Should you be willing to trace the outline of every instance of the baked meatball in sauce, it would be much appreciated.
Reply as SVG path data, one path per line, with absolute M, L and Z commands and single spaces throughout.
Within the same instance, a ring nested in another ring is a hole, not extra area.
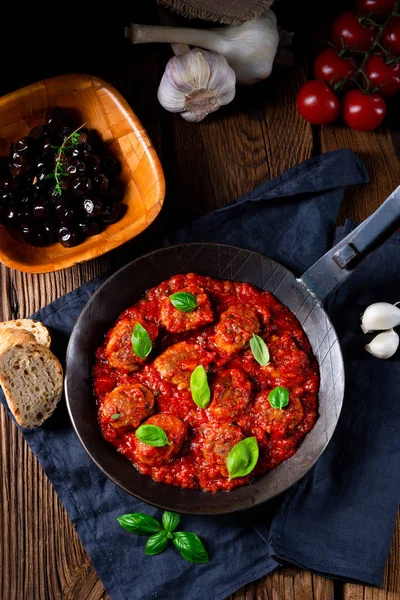
M 103 436 L 144 475 L 169 485 L 215 492 L 221 490 L 228 491 L 248 483 L 291 456 L 317 420 L 319 379 L 318 365 L 306 336 L 295 316 L 271 294 L 246 283 L 214 279 L 189 273 L 177 275 L 151 289 L 132 306 L 123 311 L 97 351 L 93 376 L 99 423 Z M 253 471 L 244 477 L 229 479 L 226 461 L 229 453 L 235 445 L 247 437 L 256 437 L 259 449 L 259 458 Z M 194 369 L 200 365 L 204 367 L 210 392 L 209 403 L 200 409 L 192 395 L 191 378 Z M 136 436 L 137 428 L 145 424 L 154 425 L 164 431 L 169 443 L 159 448 L 145 443 Z M 146 358 L 137 357 L 132 346 L 132 331 L 138 322 L 145 328 L 153 347 Z M 254 333 L 266 342 L 270 357 L 268 364 L 263 366 L 256 361 L 249 343 Z M 186 312 L 179 311 L 171 302 L 170 296 L 178 292 L 188 293 L 196 297 L 196 307 Z M 285 387 L 289 394 L 289 403 L 281 409 L 272 407 L 268 394 L 277 386 Z

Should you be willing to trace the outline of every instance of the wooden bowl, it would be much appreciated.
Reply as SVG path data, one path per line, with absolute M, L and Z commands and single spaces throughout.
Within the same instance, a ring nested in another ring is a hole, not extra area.
M 32 128 L 43 123 L 46 109 L 53 106 L 67 107 L 76 111 L 80 122 L 100 132 L 106 147 L 121 161 L 122 171 L 119 179 L 124 186 L 124 204 L 128 207 L 124 217 L 118 222 L 108 226 L 102 233 L 88 238 L 78 246 L 68 249 L 57 243 L 40 249 L 23 242 L 17 233 L 0 225 L 0 261 L 10 267 L 24 272 L 41 273 L 60 270 L 97 257 L 117 247 L 136 236 L 150 225 L 161 210 L 165 193 L 165 182 L 162 168 L 154 148 L 144 128 L 126 101 L 112 86 L 91 75 L 71 74 L 40 81 L 0 98 L 0 155 L 9 154 L 8 144 L 28 134 Z

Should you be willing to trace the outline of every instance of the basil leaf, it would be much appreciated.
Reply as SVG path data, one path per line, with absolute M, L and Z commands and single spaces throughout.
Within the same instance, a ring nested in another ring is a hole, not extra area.
M 270 405 L 274 408 L 281 409 L 288 405 L 289 401 L 289 390 L 286 388 L 278 386 L 268 393 L 268 398 Z
M 180 520 L 180 515 L 172 512 L 166 511 L 165 511 L 162 518 L 162 523 L 164 527 L 167 532 L 170 532 L 175 530 L 179 524 Z
M 149 537 L 145 546 L 145 554 L 150 556 L 159 554 L 167 547 L 168 543 L 167 531 L 161 531 Z
M 259 450 L 256 438 L 254 437 L 250 437 L 242 440 L 233 447 L 227 455 L 226 464 L 228 471 L 230 480 L 234 478 L 246 476 L 253 470 L 257 463 L 259 456 Z
M 193 401 L 201 408 L 206 408 L 210 402 L 211 395 L 210 390 L 208 383 L 206 371 L 202 365 L 198 365 L 194 370 L 191 375 L 190 380 L 190 388 Z
M 162 447 L 166 445 L 171 445 L 164 430 L 157 426 L 149 424 L 144 424 L 139 426 L 135 434 L 138 439 L 142 442 L 148 445 L 155 447 Z
M 177 532 L 173 534 L 173 543 L 180 553 L 182 557 L 191 562 L 198 563 L 205 563 L 209 562 L 209 557 L 207 552 L 205 549 L 203 544 L 200 539 L 196 534 L 189 532 Z
M 120 417 L 120 413 L 113 413 L 115 414 L 111 415 L 111 419 L 116 420 Z
M 190 293 L 186 292 L 178 292 L 168 296 L 171 302 L 175 308 L 182 312 L 191 312 L 197 308 L 197 300 L 195 296 Z
M 160 523 L 154 518 L 144 513 L 132 513 L 123 515 L 117 518 L 117 520 L 122 527 L 127 531 L 134 534 L 139 535 L 147 535 L 161 531 L 162 531 L 162 527 Z
M 138 357 L 142 358 L 146 358 L 150 353 L 152 349 L 152 343 L 148 333 L 144 327 L 138 322 L 137 322 L 134 327 L 132 334 L 132 347 L 133 351 Z
M 250 340 L 250 347 L 253 355 L 256 360 L 260 365 L 265 366 L 269 364 L 270 356 L 269 351 L 264 341 L 259 335 L 253 334 Z

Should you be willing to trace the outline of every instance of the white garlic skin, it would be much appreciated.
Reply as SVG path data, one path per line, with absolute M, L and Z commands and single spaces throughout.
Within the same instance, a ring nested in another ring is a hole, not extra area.
M 375 357 L 379 359 L 386 359 L 390 358 L 394 355 L 398 348 L 399 344 L 399 337 L 397 333 L 392 329 L 381 333 L 374 337 L 372 341 L 364 348 Z
M 363 315 L 361 321 L 361 327 L 364 333 L 368 333 L 370 331 L 390 329 L 399 325 L 400 325 L 400 310 L 397 306 L 384 302 L 378 302 L 368 306 Z
M 223 105 L 227 104 L 232 101 L 235 95 L 236 75 L 222 54 L 206 51 L 199 48 L 194 48 L 189 52 L 174 57 L 169 60 L 159 86 L 158 93 L 158 99 L 161 105 L 170 112 L 179 113 L 185 120 L 196 122 L 200 121 Z

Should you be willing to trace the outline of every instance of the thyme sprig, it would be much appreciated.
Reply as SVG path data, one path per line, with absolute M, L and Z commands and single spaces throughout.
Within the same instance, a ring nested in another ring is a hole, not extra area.
M 54 179 L 55 181 L 54 191 L 61 196 L 64 185 L 63 180 L 69 175 L 64 170 L 64 161 L 65 151 L 72 150 L 82 141 L 82 137 L 86 134 L 77 133 L 87 124 L 84 123 L 70 134 L 64 141 L 62 145 L 58 147 L 54 147 L 57 151 L 54 172 L 47 175 L 45 179 Z

